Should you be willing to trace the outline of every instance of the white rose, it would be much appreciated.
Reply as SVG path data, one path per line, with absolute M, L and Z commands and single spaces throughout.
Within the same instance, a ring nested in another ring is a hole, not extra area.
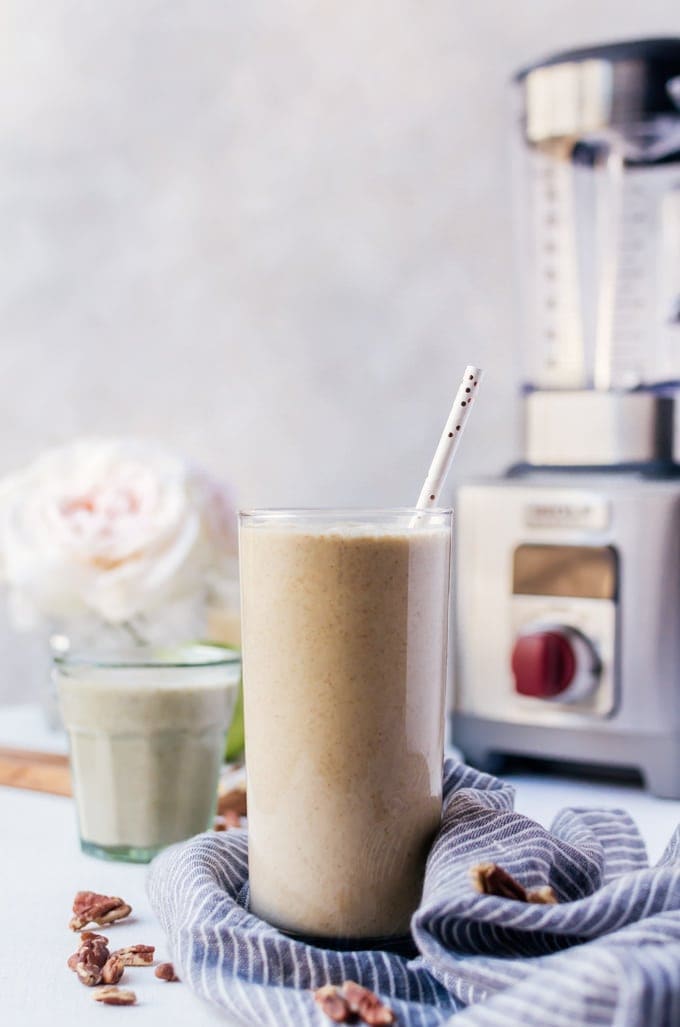
M 29 627 L 41 618 L 63 622 L 93 615 L 112 625 L 151 613 L 204 587 L 207 575 L 234 546 L 235 517 L 223 493 L 206 475 L 161 448 L 137 441 L 92 439 L 48 451 L 25 470 L 0 483 L 0 576 L 9 586 L 11 607 L 17 626 Z

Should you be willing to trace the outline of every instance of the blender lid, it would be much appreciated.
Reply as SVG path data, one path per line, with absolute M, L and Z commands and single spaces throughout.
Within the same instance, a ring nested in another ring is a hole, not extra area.
M 680 37 L 631 40 L 562 51 L 522 68 L 514 77 L 524 96 L 523 120 L 527 139 L 533 143 L 600 132 L 611 126 L 624 129 L 648 121 L 671 118 L 672 122 L 680 118 Z
M 518 81 L 537 68 L 552 66 L 569 62 L 578 62 L 595 59 L 605 60 L 614 63 L 618 61 L 642 61 L 654 65 L 668 63 L 673 64 L 677 71 L 680 67 L 680 37 L 657 37 L 659 38 L 635 39 L 560 51 L 524 67 L 516 73 L 515 78 Z

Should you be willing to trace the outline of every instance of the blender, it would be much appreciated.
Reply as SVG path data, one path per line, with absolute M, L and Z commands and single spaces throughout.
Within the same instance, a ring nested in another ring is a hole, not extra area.
M 534 757 L 617 772 L 635 772 L 656 795 L 680 798 L 680 294 L 680 39 L 649 39 L 561 52 L 521 70 L 514 80 L 519 103 L 516 180 L 524 365 L 524 457 L 502 477 L 461 486 L 457 499 L 456 673 L 451 736 L 472 763 L 495 770 L 506 756 Z

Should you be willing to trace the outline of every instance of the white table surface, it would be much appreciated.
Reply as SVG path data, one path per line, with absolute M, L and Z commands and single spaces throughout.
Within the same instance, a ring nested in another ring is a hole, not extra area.
M 234 1022 L 197 999 L 185 986 L 158 981 L 150 968 L 127 968 L 123 983 L 136 991 L 139 1005 L 133 1012 L 99 1006 L 65 965 L 78 936 L 67 929 L 74 893 L 83 889 L 121 896 L 133 906 L 132 918 L 104 930 L 115 947 L 136 943 L 155 944 L 159 962 L 170 958 L 163 935 L 151 911 L 145 893 L 146 867 L 106 862 L 83 855 L 78 848 L 74 807 L 69 799 L 0 786 L 0 1022 L 6 1027 L 65 1027 L 77 1022 L 97 1023 L 132 1016 L 136 1027 L 158 1027 L 187 1022 L 193 1027 Z M 675 825 L 680 821 L 680 802 L 655 799 L 633 786 L 588 783 L 567 779 L 513 775 L 510 779 L 517 789 L 517 809 L 547 826 L 558 811 L 566 805 L 619 806 L 629 809 L 640 827 L 653 862 L 659 857 Z M 44 728 L 39 711 L 33 707 L 0 707 L 0 745 L 50 750 L 63 749 L 63 744 Z

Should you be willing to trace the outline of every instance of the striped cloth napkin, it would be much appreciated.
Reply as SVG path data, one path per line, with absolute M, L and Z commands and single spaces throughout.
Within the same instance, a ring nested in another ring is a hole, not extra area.
M 248 912 L 247 835 L 241 830 L 205 834 L 163 852 L 151 865 L 148 887 L 151 903 L 167 935 L 178 975 L 197 994 L 227 1011 L 234 1020 L 247 1026 L 308 1027 L 331 1023 L 315 1003 L 310 989 L 354 979 L 374 991 L 393 1009 L 401 1026 L 422 1027 L 452 1023 L 455 1027 L 574 1027 L 599 1024 L 620 1027 L 678 1027 L 680 1023 L 680 826 L 659 863 L 651 869 L 638 829 L 625 811 L 606 809 L 565 809 L 548 830 L 513 811 L 513 788 L 499 780 L 451 760 L 446 762 L 443 819 L 428 862 L 422 902 L 411 923 L 418 956 L 414 959 L 377 951 L 337 952 L 316 948 L 288 938 Z M 529 891 L 551 885 L 558 904 L 538 904 L 476 892 L 469 871 L 480 862 L 501 865 Z

